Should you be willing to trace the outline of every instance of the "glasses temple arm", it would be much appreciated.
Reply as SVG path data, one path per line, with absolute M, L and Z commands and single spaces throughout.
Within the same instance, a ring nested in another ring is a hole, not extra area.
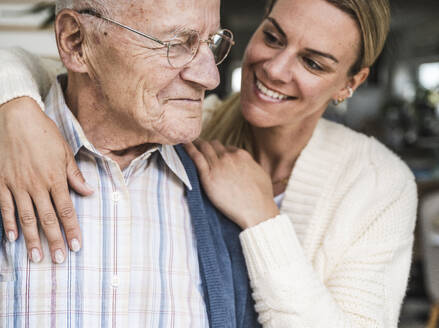
M 141 32 L 123 24 L 109 18 L 105 17 L 98 13 L 90 9 L 84 9 L 77 12 L 81 14 L 86 14 L 97 17 L 117 25 L 130 31 L 160 44 L 164 46 L 168 46 L 168 43 L 160 40 L 154 37 Z

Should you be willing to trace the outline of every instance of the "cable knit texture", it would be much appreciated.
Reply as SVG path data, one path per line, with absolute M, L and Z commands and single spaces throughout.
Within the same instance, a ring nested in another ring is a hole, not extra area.
M 266 327 L 307 327 L 314 328 L 373 327 L 388 328 L 397 327 L 400 308 L 405 291 L 410 267 L 417 201 L 416 187 L 413 176 L 401 160 L 376 141 L 340 125 L 321 119 L 310 141 L 298 159 L 289 181 L 279 216 L 241 233 L 240 237 L 247 265 L 260 322 Z M 0 104 L 20 96 L 30 96 L 42 105 L 40 94 L 45 95 L 60 66 L 54 62 L 44 62 L 20 49 L 0 50 L 0 81 L 7 81 L 0 89 Z M 212 98 L 206 105 L 217 102 Z
M 44 104 L 42 100 L 48 93 L 55 77 L 66 70 L 60 61 L 47 58 L 40 58 L 20 48 L 10 48 L 8 49 L 0 49 L 0 79 L 1 83 L 0 94 L 0 105 L 19 97 L 28 96 L 35 100 L 44 111 Z
M 321 119 L 309 143 L 302 152 L 292 173 L 281 209 L 281 215 L 242 232 L 240 236 L 250 277 L 260 321 L 264 327 L 329 327 L 333 328 L 352 327 L 397 327 L 398 317 L 408 278 L 411 257 L 417 202 L 416 187 L 412 173 L 398 158 L 373 138 L 369 138 L 340 125 Z

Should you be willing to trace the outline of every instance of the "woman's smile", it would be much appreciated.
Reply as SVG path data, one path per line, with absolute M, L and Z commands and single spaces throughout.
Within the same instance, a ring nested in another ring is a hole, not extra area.
M 293 100 L 297 99 L 297 97 L 293 97 L 279 92 L 272 89 L 268 87 L 255 76 L 257 75 L 254 76 L 255 86 L 255 91 L 258 97 L 265 101 L 274 102 L 278 103 L 281 102 L 286 101 Z

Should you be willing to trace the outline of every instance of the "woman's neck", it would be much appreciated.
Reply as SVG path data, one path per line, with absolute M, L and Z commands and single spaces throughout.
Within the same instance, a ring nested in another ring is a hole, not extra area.
M 251 127 L 254 153 L 255 160 L 259 163 L 270 176 L 273 182 L 277 182 L 286 178 L 290 175 L 296 161 L 302 151 L 308 143 L 311 138 L 317 123 L 319 119 L 314 119 L 292 126 L 280 126 L 268 128 Z

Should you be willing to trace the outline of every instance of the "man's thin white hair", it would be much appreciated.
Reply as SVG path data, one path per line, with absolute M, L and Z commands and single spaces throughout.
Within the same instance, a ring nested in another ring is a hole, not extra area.
M 56 14 L 58 14 L 61 10 L 66 9 L 73 9 L 77 10 L 82 9 L 93 9 L 100 13 L 106 13 L 111 10 L 115 3 L 115 1 L 107 0 L 56 0 Z

